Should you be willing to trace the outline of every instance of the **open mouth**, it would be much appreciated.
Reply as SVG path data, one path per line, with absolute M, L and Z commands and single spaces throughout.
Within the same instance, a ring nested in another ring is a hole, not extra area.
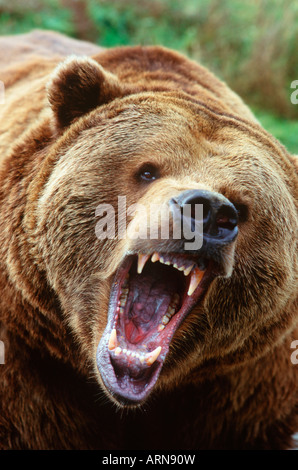
M 111 292 L 107 327 L 99 344 L 97 354 L 97 362 L 104 384 L 111 395 L 120 403 L 126 405 L 136 405 L 145 400 L 156 383 L 169 350 L 171 341 L 179 326 L 206 291 L 216 274 L 215 264 L 211 261 L 198 260 L 179 254 L 165 254 L 153 253 L 152 255 L 142 254 L 128 256 L 116 274 Z

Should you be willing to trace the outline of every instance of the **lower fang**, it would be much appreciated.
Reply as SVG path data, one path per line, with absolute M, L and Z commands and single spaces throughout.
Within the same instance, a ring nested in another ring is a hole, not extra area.
M 113 329 L 110 336 L 109 340 L 108 347 L 109 350 L 113 350 L 117 348 L 118 344 L 117 338 L 116 329 Z
M 147 354 L 145 358 L 146 364 L 149 366 L 151 366 L 157 359 L 161 351 L 161 346 L 158 346 L 155 350 L 150 353 Z

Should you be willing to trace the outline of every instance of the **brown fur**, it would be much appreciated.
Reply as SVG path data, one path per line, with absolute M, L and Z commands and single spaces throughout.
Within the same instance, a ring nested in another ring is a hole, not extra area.
M 0 107 L 0 225 L 0 339 L 5 343 L 5 364 L 1 366 L 0 449 L 286 449 L 292 446 L 292 434 L 298 430 L 298 366 L 291 363 L 291 341 L 298 339 L 297 318 L 297 217 L 298 183 L 291 155 L 270 135 L 262 129 L 250 111 L 232 91 L 204 68 L 174 52 L 160 47 L 133 47 L 105 50 L 51 33 L 36 32 L 26 36 L 0 39 L 1 80 L 5 83 L 6 103 Z M 95 361 L 96 348 L 105 327 L 110 288 L 113 275 L 128 247 L 125 241 L 99 241 L 95 235 L 95 209 L 102 201 L 117 205 L 117 195 L 127 195 L 128 204 L 139 202 L 146 203 L 192 187 L 209 189 L 248 206 L 248 217 L 240 223 L 232 275 L 228 278 L 218 278 L 211 285 L 203 303 L 194 308 L 174 337 L 169 354 L 152 396 L 140 409 L 119 411 L 102 391 Z M 145 190 L 134 183 L 133 175 L 138 167 L 149 161 L 162 168 L 162 177 Z M 94 56 L 68 59 L 61 65 L 65 57 L 74 53 Z

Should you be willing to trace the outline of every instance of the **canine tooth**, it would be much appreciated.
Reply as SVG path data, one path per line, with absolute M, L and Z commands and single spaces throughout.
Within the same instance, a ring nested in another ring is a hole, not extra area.
M 201 271 L 197 268 L 193 270 L 191 274 L 191 278 L 189 287 L 188 292 L 188 296 L 191 296 L 200 283 L 204 274 L 204 271 Z
M 147 354 L 146 355 L 145 357 L 146 363 L 149 367 L 150 366 L 156 361 L 161 351 L 161 346 L 158 346 L 155 350 Z
M 116 347 L 115 351 L 115 355 L 119 355 L 122 351 L 123 350 L 119 347 Z
M 153 263 L 159 260 L 159 254 L 155 252 L 152 256 L 151 258 L 151 262 L 153 262 Z
M 137 270 L 138 274 L 141 274 L 144 267 L 146 263 L 150 256 L 151 255 L 139 254 L 138 255 L 138 266 Z
M 110 350 L 115 350 L 118 345 L 116 330 L 117 329 L 112 329 L 112 331 L 109 339 L 108 348 Z
M 143 355 L 139 355 L 139 359 L 141 363 L 142 365 L 145 359 L 145 356 Z
M 189 266 L 190 267 L 184 269 L 184 275 L 187 276 L 188 276 L 191 271 L 192 270 L 194 265 L 193 265 Z

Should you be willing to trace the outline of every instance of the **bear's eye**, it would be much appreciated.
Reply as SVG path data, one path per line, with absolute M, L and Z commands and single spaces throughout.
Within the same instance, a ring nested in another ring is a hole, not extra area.
M 144 165 L 140 168 L 136 174 L 136 179 L 140 182 L 151 182 L 159 178 L 160 174 L 158 168 L 152 164 L 148 164 L 150 163 Z

